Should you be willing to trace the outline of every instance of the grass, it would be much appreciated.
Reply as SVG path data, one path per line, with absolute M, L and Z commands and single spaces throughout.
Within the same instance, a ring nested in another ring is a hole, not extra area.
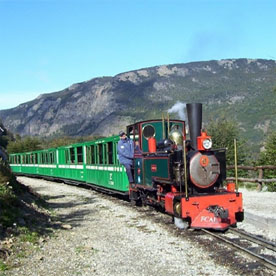
M 18 229 L 20 234 L 19 237 L 20 241 L 24 242 L 28 242 L 33 244 L 38 243 L 40 236 L 40 234 L 38 232 L 34 231 L 32 231 L 26 227 L 21 227 Z
M 1 272 L 6 271 L 9 269 L 9 266 L 6 264 L 1 260 L 0 261 L 0 270 Z

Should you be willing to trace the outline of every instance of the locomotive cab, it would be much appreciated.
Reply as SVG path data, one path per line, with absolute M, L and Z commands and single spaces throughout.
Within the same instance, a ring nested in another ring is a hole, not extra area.
M 134 158 L 134 178 L 137 186 L 152 190 L 156 190 L 156 183 L 159 181 L 169 183 L 173 180 L 173 169 L 171 165 L 172 160 L 171 155 L 172 157 L 174 143 L 169 139 L 170 131 L 177 128 L 181 135 L 185 137 L 185 122 L 180 120 L 173 120 L 169 121 L 159 120 L 146 120 L 127 127 L 127 133 L 131 139 L 133 139 L 135 145 Z M 155 151 L 152 151 L 151 146 L 152 140 L 155 145 Z

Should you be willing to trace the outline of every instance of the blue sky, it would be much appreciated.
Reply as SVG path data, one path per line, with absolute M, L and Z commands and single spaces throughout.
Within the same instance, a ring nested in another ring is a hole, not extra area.
M 150 0 L 0 0 L 0 109 L 15 107 L 19 104 L 33 99 L 40 94 L 62 90 L 74 83 L 88 80 L 95 77 L 106 76 L 113 76 L 122 72 L 164 64 L 183 63 L 194 61 L 231 58 L 253 58 L 276 59 L 276 0 L 270 0 Z

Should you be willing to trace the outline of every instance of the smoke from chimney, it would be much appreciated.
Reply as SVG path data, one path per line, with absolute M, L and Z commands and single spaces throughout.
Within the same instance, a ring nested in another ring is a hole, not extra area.
M 168 108 L 168 113 L 178 113 L 179 116 L 181 120 L 187 121 L 186 112 L 186 103 L 183 103 L 179 101 L 177 101 L 169 110 Z

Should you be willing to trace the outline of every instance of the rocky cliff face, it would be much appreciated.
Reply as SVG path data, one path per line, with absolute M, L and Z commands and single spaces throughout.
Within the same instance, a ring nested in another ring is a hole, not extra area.
M 260 140 L 271 129 L 276 129 L 275 112 L 276 93 L 274 92 L 276 71 L 276 63 L 272 60 L 231 59 L 227 60 L 200 62 L 159 66 L 127 72 L 111 77 L 96 78 L 91 80 L 73 85 L 61 91 L 42 95 L 30 102 L 24 103 L 15 108 L 0 111 L 0 117 L 5 125 L 10 131 L 24 135 L 38 135 L 42 136 L 59 135 L 108 135 L 116 133 L 127 125 L 137 120 L 155 118 L 159 117 L 178 101 L 185 102 L 202 102 L 204 106 L 204 119 L 209 120 L 221 115 L 230 116 L 238 121 L 243 129 L 248 132 L 250 139 Z

